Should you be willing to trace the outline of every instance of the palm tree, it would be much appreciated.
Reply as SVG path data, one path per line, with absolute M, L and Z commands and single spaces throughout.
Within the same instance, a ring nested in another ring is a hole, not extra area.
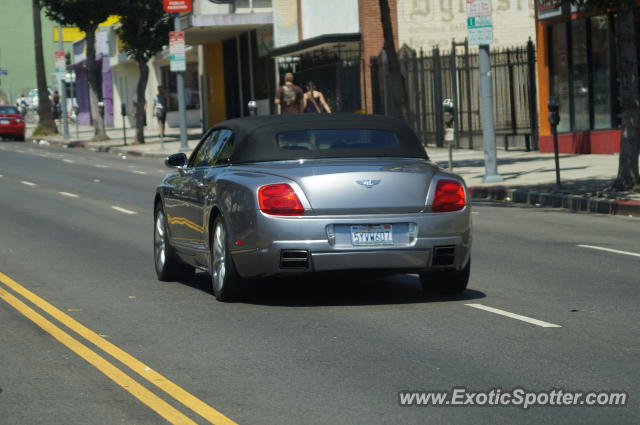
M 59 134 L 53 116 L 50 98 L 49 100 L 44 60 L 41 25 L 41 12 L 39 0 L 32 0 L 33 10 L 33 22 L 35 46 L 35 54 L 36 72 L 39 102 L 38 107 L 39 121 L 37 126 L 33 133 L 34 136 L 38 136 L 55 135 Z

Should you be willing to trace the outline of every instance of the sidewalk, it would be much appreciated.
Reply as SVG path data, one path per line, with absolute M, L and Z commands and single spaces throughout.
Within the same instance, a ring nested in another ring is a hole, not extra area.
M 49 143 L 76 148 L 86 148 L 92 150 L 123 154 L 163 158 L 170 154 L 180 152 L 180 128 L 166 128 L 163 144 L 156 128 L 145 127 L 145 144 L 135 144 L 135 128 L 126 128 L 126 145 L 124 137 L 124 132 L 122 128 L 107 128 L 106 132 L 110 140 L 98 142 L 91 142 L 94 132 L 92 126 L 69 124 L 69 139 L 65 142 L 61 135 L 52 137 L 40 138 L 36 141 L 45 140 Z M 187 128 L 188 144 L 188 154 L 194 149 L 202 135 L 202 130 L 198 128 Z M 35 125 L 27 124 L 27 140 L 30 140 L 30 135 Z
M 453 155 L 453 170 L 464 178 L 474 199 L 489 199 L 543 206 L 568 208 L 576 211 L 640 216 L 640 192 L 612 192 L 607 189 L 617 174 L 618 166 L 618 155 L 572 155 L 560 154 L 560 173 L 562 188 L 556 188 L 555 163 L 553 154 L 515 150 L 498 150 L 498 172 L 504 180 L 498 183 L 483 183 L 484 169 L 484 152 L 473 150 L 454 150 Z M 107 133 L 111 140 L 103 142 L 89 142 L 93 134 L 93 127 L 79 125 L 76 137 L 76 125 L 70 125 L 71 140 L 63 142 L 61 137 L 47 138 L 47 142 L 72 147 L 79 147 L 125 155 L 136 155 L 160 159 L 180 151 L 179 129 L 168 127 L 163 145 L 155 129 L 145 128 L 145 144 L 133 144 L 135 129 L 127 129 L 127 143 L 125 147 L 122 129 L 108 128 Z M 443 168 L 448 168 L 448 150 L 443 148 L 428 147 L 427 151 L 431 159 Z M 194 149 L 202 133 L 201 128 L 188 129 L 188 146 L 187 155 Z M 28 128 L 27 135 L 33 129 Z
M 565 208 L 575 211 L 611 214 L 640 216 L 640 192 L 615 192 L 607 190 L 617 174 L 619 155 L 575 155 L 563 154 L 559 156 L 561 187 L 556 187 L 555 160 L 553 154 L 534 152 L 498 150 L 497 154 L 498 160 L 498 172 L 504 180 L 498 183 L 483 183 L 482 179 L 485 173 L 484 164 L 484 155 L 483 151 L 456 150 L 453 154 L 453 170 L 464 178 L 474 199 L 487 199 L 541 206 Z M 427 148 L 431 159 L 444 168 L 448 168 L 448 150 L 440 148 Z

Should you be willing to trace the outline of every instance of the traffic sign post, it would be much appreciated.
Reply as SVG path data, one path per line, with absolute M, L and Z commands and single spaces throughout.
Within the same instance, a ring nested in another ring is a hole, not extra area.
M 69 133 L 68 118 L 66 83 L 65 79 L 66 75 L 66 57 L 64 49 L 62 25 L 58 25 L 58 49 L 55 53 L 55 63 L 57 78 L 59 82 L 61 91 L 60 93 L 61 99 L 61 117 L 63 128 L 63 140 L 68 140 L 70 137 Z
M 184 71 L 186 71 L 185 38 L 184 32 L 181 30 L 180 13 L 192 11 L 192 0 L 163 0 L 163 10 L 168 13 L 174 13 L 174 31 L 170 33 L 170 72 L 176 72 L 177 92 L 179 111 L 180 137 L 180 151 L 184 152 L 188 151 L 187 133 L 186 126 L 186 108 L 184 84 Z
M 481 112 L 484 147 L 485 171 L 483 182 L 498 182 L 503 180 L 497 170 L 497 160 L 494 125 L 493 120 L 493 99 L 491 75 L 490 53 L 489 46 L 493 41 L 492 10 L 491 0 L 466 0 L 468 41 L 470 45 L 479 45 L 480 86 Z
M 184 41 L 184 32 L 181 31 L 180 24 L 180 18 L 178 14 L 176 14 L 174 24 L 175 31 L 170 33 L 170 46 L 172 38 L 174 41 L 174 48 L 178 50 L 182 49 L 182 61 L 176 60 L 174 62 L 174 54 L 171 53 L 170 71 L 176 72 L 177 92 L 179 112 L 180 140 L 180 151 L 185 152 L 189 150 L 187 138 L 186 121 L 186 106 L 184 84 L 184 72 L 186 69 L 186 64 Z

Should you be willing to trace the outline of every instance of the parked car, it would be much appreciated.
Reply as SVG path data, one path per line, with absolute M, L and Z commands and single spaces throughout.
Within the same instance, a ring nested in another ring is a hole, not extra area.
M 380 116 L 348 114 L 303 114 L 253 117 L 225 121 L 207 131 L 189 158 L 183 153 L 171 154 L 164 163 L 176 170 L 165 177 L 156 190 L 154 214 L 154 251 L 157 276 L 163 281 L 187 278 L 197 269 L 209 272 L 213 291 L 218 300 L 225 301 L 242 296 L 244 280 L 296 273 L 310 273 L 324 271 L 362 270 L 377 272 L 418 273 L 424 289 L 460 293 L 466 288 L 470 275 L 471 216 L 467 190 L 463 179 L 431 162 L 415 133 L 404 122 Z
M 0 105 L 0 136 L 4 139 L 9 139 L 21 141 L 25 141 L 25 125 L 24 118 L 17 107 L 9 105 Z

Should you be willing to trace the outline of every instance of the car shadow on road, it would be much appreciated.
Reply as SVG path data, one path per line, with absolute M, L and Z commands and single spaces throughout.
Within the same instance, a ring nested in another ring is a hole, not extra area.
M 306 307 L 411 304 L 436 302 L 473 300 L 486 297 L 483 292 L 470 289 L 459 295 L 424 294 L 417 275 L 402 274 L 379 277 L 352 272 L 354 273 L 337 273 L 305 275 L 249 281 L 245 285 L 244 297 L 237 301 L 241 303 L 269 306 Z M 197 273 L 193 280 L 183 283 L 211 294 L 208 273 Z

